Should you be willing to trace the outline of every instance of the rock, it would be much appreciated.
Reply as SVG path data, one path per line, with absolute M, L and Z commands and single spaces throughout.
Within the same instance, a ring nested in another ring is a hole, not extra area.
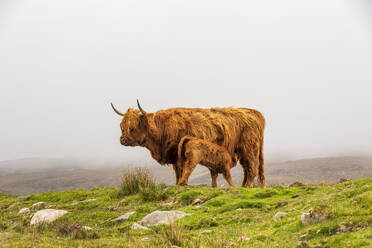
M 146 216 L 141 220 L 141 224 L 145 226 L 155 226 L 160 224 L 164 224 L 167 225 L 171 224 L 175 221 L 184 217 L 187 215 L 191 215 L 181 211 L 159 211 L 159 210 L 151 213 Z
M 110 221 L 112 222 L 116 222 L 114 221 L 122 222 L 128 219 L 131 215 L 135 214 L 135 212 L 127 212 L 129 213 L 125 213 L 125 214 L 115 218 Z
M 167 202 L 162 204 L 162 206 L 165 206 L 163 207 L 167 206 L 171 206 L 177 203 L 177 201 L 175 202 Z
M 302 224 L 307 225 L 312 224 L 312 221 L 310 213 L 302 213 L 301 216 L 301 220 Z
M 242 236 L 238 238 L 238 242 L 247 241 L 251 240 L 250 239 L 250 238 L 245 236 L 244 234 L 243 236 Z
M 153 240 L 154 239 L 149 237 L 145 237 L 141 239 L 143 240 L 142 241 L 148 242 Z
M 133 223 L 133 226 L 132 224 L 131 229 L 137 229 L 148 230 L 150 229 L 137 223 Z
M 18 214 L 21 215 L 27 215 L 31 213 L 29 212 L 31 212 L 29 208 L 21 208 L 23 209 L 19 210 Z
M 211 233 L 213 231 L 209 230 L 202 230 L 204 231 L 200 232 L 202 234 L 207 233 Z
M 302 234 L 300 237 L 300 239 L 302 239 L 306 238 L 307 234 Z
M 296 194 L 290 197 L 293 199 L 299 197 L 299 196 L 300 195 Z
M 41 202 L 43 201 L 35 203 L 34 203 L 31 208 L 32 210 L 36 210 L 44 207 L 45 206 L 45 202 Z
M 30 222 L 30 225 L 37 225 L 41 223 L 49 223 L 54 221 L 59 218 L 68 213 L 68 211 L 63 210 L 47 209 L 43 209 L 45 210 L 40 210 L 35 213 L 32 218 Z
M 82 203 L 94 201 L 98 200 L 96 199 L 86 199 L 88 200 L 84 200 L 76 202 L 71 203 L 71 205 L 76 205 Z
M 328 218 L 330 213 L 330 210 L 328 206 L 326 205 L 319 205 L 315 207 L 311 209 L 310 209 L 308 213 L 302 213 L 301 217 L 301 221 L 304 225 L 308 225 L 313 223 L 320 222 Z
M 235 209 L 238 211 L 242 211 L 242 208 L 237 208 L 239 209 Z
M 171 248 L 181 248 L 181 247 L 174 245 L 172 245 Z
M 275 221 L 277 221 L 282 217 L 288 214 L 285 212 L 278 212 L 273 216 L 275 217 L 273 217 Z
M 88 226 L 82 226 L 82 230 L 83 229 L 88 231 L 93 229 L 92 228 Z
M 192 201 L 192 205 L 201 204 L 202 202 L 203 201 L 199 198 L 197 198 Z

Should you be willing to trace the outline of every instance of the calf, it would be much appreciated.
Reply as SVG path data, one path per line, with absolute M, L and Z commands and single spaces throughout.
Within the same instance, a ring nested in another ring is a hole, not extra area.
M 178 154 L 177 167 L 182 170 L 182 175 L 177 185 L 187 185 L 189 176 L 195 168 L 197 164 L 201 164 L 207 167 L 210 171 L 212 179 L 212 187 L 217 187 L 217 181 L 218 173 L 222 173 L 225 179 L 229 184 L 230 186 L 234 186 L 230 173 L 230 169 L 236 165 L 237 161 L 237 156 L 235 155 L 232 157 L 228 151 L 223 147 L 205 140 L 189 136 L 184 136 L 178 145 Z

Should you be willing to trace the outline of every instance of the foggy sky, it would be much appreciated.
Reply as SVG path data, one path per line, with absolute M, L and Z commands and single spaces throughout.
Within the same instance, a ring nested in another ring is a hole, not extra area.
M 134 107 L 137 97 L 147 112 L 174 107 L 220 107 L 227 106 L 257 108 L 266 116 L 265 153 L 267 158 L 297 158 L 357 154 L 372 155 L 372 5 L 366 0 L 294 1 L 140 1 L 59 1 L 43 0 L 25 1 L 1 0 L 0 8 L 0 160 L 28 157 L 84 157 L 95 158 L 150 159 L 150 153 L 145 148 L 129 148 L 119 145 L 120 117 L 114 114 L 109 105 L 111 101 L 124 112 L 129 107 Z

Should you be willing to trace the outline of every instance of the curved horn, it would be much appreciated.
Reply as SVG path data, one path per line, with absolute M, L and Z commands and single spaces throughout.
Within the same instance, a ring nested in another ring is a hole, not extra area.
M 137 105 L 142 114 L 145 115 L 146 113 L 147 112 L 143 110 L 139 103 L 138 98 L 137 101 Z
M 112 107 L 115 112 L 116 113 L 121 116 L 124 116 L 124 114 L 117 110 L 111 102 L 111 105 Z

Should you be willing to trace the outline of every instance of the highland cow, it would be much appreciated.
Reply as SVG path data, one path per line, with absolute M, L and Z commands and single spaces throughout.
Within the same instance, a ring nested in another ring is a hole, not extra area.
M 180 179 L 177 185 L 187 185 L 189 176 L 198 164 L 201 164 L 207 167 L 210 171 L 212 179 L 212 187 L 217 187 L 217 181 L 218 173 L 222 173 L 225 179 L 229 184 L 231 186 L 235 186 L 231 178 L 230 169 L 236 165 L 237 161 L 237 156 L 235 155 L 232 157 L 227 150 L 223 147 L 215 144 L 208 141 L 189 136 L 184 136 L 181 140 L 178 146 L 178 156 L 177 167 L 182 168 L 182 174 Z
M 130 109 L 124 114 L 115 109 L 113 105 L 111 104 L 115 112 L 123 117 L 120 125 L 122 133 L 120 140 L 121 144 L 125 146 L 143 146 L 150 150 L 152 157 L 161 164 L 172 164 L 176 175 L 176 182 L 179 182 L 182 172 L 176 165 L 178 156 L 177 152 L 179 143 L 182 137 L 189 135 L 195 137 L 214 143 L 223 147 L 233 156 L 236 153 L 243 168 L 244 174 L 242 186 L 250 188 L 253 184 L 254 178 L 258 175 L 260 183 L 265 186 L 263 147 L 265 120 L 262 114 L 257 110 L 245 108 L 213 108 L 209 109 L 193 108 L 173 108 L 152 113 L 146 113 L 137 102 L 139 110 Z

